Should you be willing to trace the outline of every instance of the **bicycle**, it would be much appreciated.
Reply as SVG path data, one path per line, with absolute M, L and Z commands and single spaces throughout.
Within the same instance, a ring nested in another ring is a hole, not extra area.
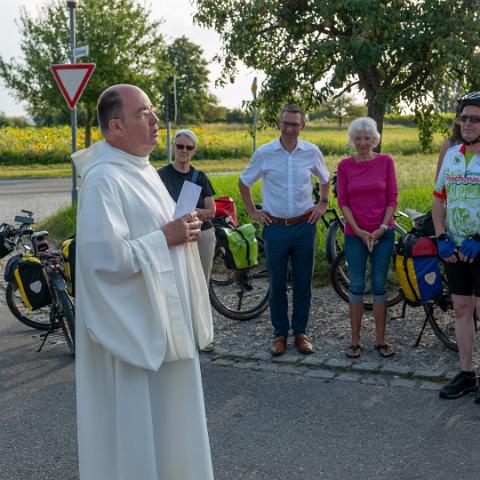
M 13 220 L 21 225 L 17 228 L 7 224 L 2 225 L 3 236 L 8 240 L 12 249 L 10 253 L 14 250 L 18 252 L 8 260 L 5 270 L 5 279 L 7 282 L 5 290 L 6 303 L 11 313 L 22 323 L 27 326 L 35 329 L 44 331 L 50 329 L 50 314 L 48 306 L 42 307 L 33 311 L 28 310 L 22 300 L 16 282 L 11 280 L 13 270 L 24 253 L 33 253 L 33 248 L 31 242 L 31 236 L 35 234 L 31 227 L 35 222 L 33 216 L 33 212 L 26 210 L 21 210 L 27 216 L 16 216 Z M 36 237 L 41 236 L 46 232 L 37 232 Z M 26 238 L 27 236 L 30 240 L 27 244 Z M 56 328 L 61 327 L 57 323 Z
M 439 340 L 448 348 L 455 351 L 458 351 L 455 334 L 454 319 L 452 315 L 445 315 L 441 317 L 435 315 L 435 310 L 438 306 L 442 311 L 447 312 L 453 308 L 451 297 L 449 293 L 445 275 L 442 275 L 444 288 L 442 294 L 437 298 L 431 300 L 420 302 L 412 302 L 406 299 L 400 287 L 395 270 L 395 253 L 390 264 L 390 268 L 387 279 L 388 299 L 386 304 L 390 307 L 396 305 L 403 301 L 400 315 L 391 319 L 401 318 L 405 318 L 406 311 L 406 307 L 409 306 L 416 308 L 420 307 L 424 309 L 425 317 L 422 327 L 415 343 L 414 347 L 418 346 L 427 324 L 428 323 Z M 343 249 L 332 264 L 331 269 L 330 276 L 334 290 L 344 301 L 348 303 L 348 290 L 349 286 L 348 273 L 348 267 Z M 367 300 L 364 304 L 366 309 L 371 310 L 373 306 L 373 302 Z M 404 229 L 396 224 L 396 232 L 400 235 L 406 233 Z M 410 214 L 413 219 L 415 226 L 417 221 L 421 221 L 422 217 L 413 218 Z M 370 297 L 370 292 L 366 292 Z
M 347 303 L 349 302 L 348 293 L 349 287 L 348 266 L 344 249 L 344 219 L 338 215 L 330 224 L 327 231 L 327 238 L 326 242 L 330 249 L 330 254 L 334 259 L 331 264 L 330 271 L 330 278 L 332 286 L 337 294 Z M 395 271 L 394 257 L 392 257 L 387 278 L 387 305 L 390 307 L 402 302 L 403 298 Z M 364 305 L 365 310 L 373 310 L 373 300 L 370 288 L 371 264 L 367 261 L 366 282 L 366 287 Z M 396 221 L 395 226 L 395 231 L 397 238 L 407 232 Z M 400 211 L 396 213 L 395 218 L 402 217 L 408 218 L 412 216 Z
M 244 321 L 258 317 L 267 309 L 270 286 L 267 272 L 263 239 L 257 235 L 258 249 L 258 263 L 255 267 L 239 270 L 231 269 L 226 266 L 224 249 L 217 244 L 215 251 L 209 285 L 209 295 L 212 306 L 221 314 L 228 318 Z M 217 233 L 219 228 L 230 228 L 237 223 L 228 216 L 217 216 L 212 220 Z
M 73 301 L 67 292 L 64 264 L 64 260 L 61 252 L 55 251 L 51 252 L 45 251 L 43 252 L 38 252 L 37 257 L 41 260 L 47 279 L 52 301 L 49 305 L 49 309 L 50 325 L 37 352 L 40 352 L 48 337 L 60 324 L 61 328 L 72 356 L 75 356 L 75 322 L 74 305 Z
M 268 299 L 270 287 L 266 264 L 264 244 L 263 240 L 258 234 L 257 239 L 259 250 L 258 265 L 250 269 L 242 270 L 233 270 L 226 267 L 224 253 L 217 245 L 215 252 L 209 286 L 210 300 L 213 307 L 220 313 L 228 318 L 239 320 L 249 320 L 257 317 L 268 308 Z M 215 200 L 217 208 L 216 216 L 213 220 L 215 228 L 234 227 L 238 226 L 235 207 L 232 199 L 223 197 Z M 323 223 L 327 228 L 335 222 L 341 223 L 341 218 L 335 208 L 329 208 L 322 218 Z M 316 204 L 320 199 L 318 182 L 314 187 L 312 193 Z M 257 210 L 262 208 L 261 204 L 256 204 Z M 288 278 L 291 278 L 290 268 Z
M 32 247 L 26 246 L 28 256 L 39 260 L 47 283 L 48 295 L 48 301 L 39 308 L 30 311 L 24 304 L 18 283 L 13 276 L 7 283 L 6 294 L 7 305 L 16 318 L 26 325 L 37 329 L 46 331 L 38 352 L 42 349 L 48 336 L 58 328 L 61 328 L 72 356 L 75 351 L 74 343 L 75 335 L 74 304 L 67 292 L 65 271 L 63 255 L 58 251 L 49 251 L 48 231 L 31 232 L 30 238 Z M 9 260 L 10 269 L 14 269 L 18 263 L 22 261 L 23 255 L 19 253 Z M 25 229 L 18 229 L 17 236 L 25 233 Z M 11 228 L 12 232 L 16 229 Z M 19 244 L 17 240 L 17 249 Z

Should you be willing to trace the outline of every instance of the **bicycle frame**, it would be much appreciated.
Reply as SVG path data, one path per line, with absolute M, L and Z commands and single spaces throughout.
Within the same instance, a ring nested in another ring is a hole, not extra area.
M 55 329 L 56 321 L 59 320 L 59 322 L 72 354 L 74 356 L 74 325 L 69 317 L 73 312 L 66 312 L 64 303 L 62 302 L 62 298 L 69 298 L 67 291 L 64 269 L 64 261 L 61 253 L 53 252 L 40 252 L 36 255 L 42 262 L 46 273 L 52 299 L 50 307 L 50 327 L 46 333 L 40 346 L 37 352 L 41 351 L 48 337 Z

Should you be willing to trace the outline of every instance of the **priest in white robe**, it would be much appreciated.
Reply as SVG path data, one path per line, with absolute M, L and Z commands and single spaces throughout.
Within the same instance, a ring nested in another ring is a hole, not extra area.
M 117 85 L 106 90 L 100 97 L 97 110 L 101 131 L 106 139 L 74 154 L 74 161 L 82 178 L 77 217 L 76 300 L 76 367 L 78 442 L 81 480 L 213 480 L 213 476 L 201 378 L 197 350 L 213 341 L 212 321 L 207 289 L 195 241 L 199 238 L 201 223 L 194 213 L 173 221 L 174 204 L 147 156 L 158 143 L 158 119 L 146 94 L 135 86 Z

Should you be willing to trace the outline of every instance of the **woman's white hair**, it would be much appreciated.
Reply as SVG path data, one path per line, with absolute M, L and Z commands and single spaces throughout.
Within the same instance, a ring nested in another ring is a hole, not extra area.
M 193 143 L 196 148 L 198 142 L 197 137 L 193 131 L 186 129 L 182 129 L 177 131 L 173 139 L 173 144 L 175 144 L 178 137 L 183 136 L 185 136 L 189 138 Z
M 374 146 L 377 146 L 380 142 L 381 136 L 377 128 L 377 124 L 373 118 L 367 117 L 359 117 L 351 122 L 348 128 L 348 132 L 349 140 L 350 144 L 353 145 L 353 140 L 356 135 L 360 132 L 365 132 L 370 135 L 376 140 Z

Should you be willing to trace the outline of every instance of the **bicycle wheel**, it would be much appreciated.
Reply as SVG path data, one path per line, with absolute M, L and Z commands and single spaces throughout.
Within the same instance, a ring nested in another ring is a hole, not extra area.
M 57 311 L 57 317 L 70 350 L 73 357 L 75 354 L 75 325 L 74 306 L 72 301 L 66 291 L 56 290 L 56 293 L 59 303 Z
M 348 291 L 350 286 L 348 272 L 348 266 L 344 250 L 343 249 L 335 259 L 330 269 L 330 278 L 332 286 L 337 294 L 346 302 L 348 302 Z M 403 297 L 395 272 L 394 257 L 392 257 L 387 278 L 387 305 L 390 307 L 395 305 L 402 301 Z M 371 262 L 367 261 L 366 278 L 364 297 L 364 308 L 371 311 L 373 307 L 373 298 L 371 288 Z
M 26 306 L 23 303 L 16 282 L 12 281 L 7 284 L 6 291 L 6 299 L 7 305 L 12 314 L 21 322 L 25 325 L 36 329 L 45 331 L 50 328 L 50 306 L 46 306 L 33 311 L 28 310 Z M 57 321 L 55 328 L 61 327 Z
M 328 264 L 331 265 L 340 252 L 344 249 L 344 244 L 345 238 L 343 225 L 336 219 L 333 219 L 329 225 L 327 230 L 325 242 L 325 251 Z
M 433 331 L 439 340 L 447 347 L 451 350 L 458 352 L 458 347 L 455 332 L 455 316 L 451 310 L 446 312 L 442 312 L 438 315 L 429 315 L 428 320 Z M 423 308 L 428 315 L 428 308 L 424 304 Z
M 212 269 L 210 276 L 210 282 L 216 285 L 223 286 L 230 285 L 233 281 L 233 270 L 227 270 L 224 264 L 223 258 L 216 249 L 213 262 Z
M 243 270 L 232 270 L 225 267 L 224 254 L 221 248 L 216 248 L 209 285 L 210 300 L 213 307 L 221 314 L 228 318 L 236 320 L 249 320 L 257 317 L 268 308 L 269 282 L 264 253 L 263 240 L 257 238 L 259 245 L 258 266 Z

